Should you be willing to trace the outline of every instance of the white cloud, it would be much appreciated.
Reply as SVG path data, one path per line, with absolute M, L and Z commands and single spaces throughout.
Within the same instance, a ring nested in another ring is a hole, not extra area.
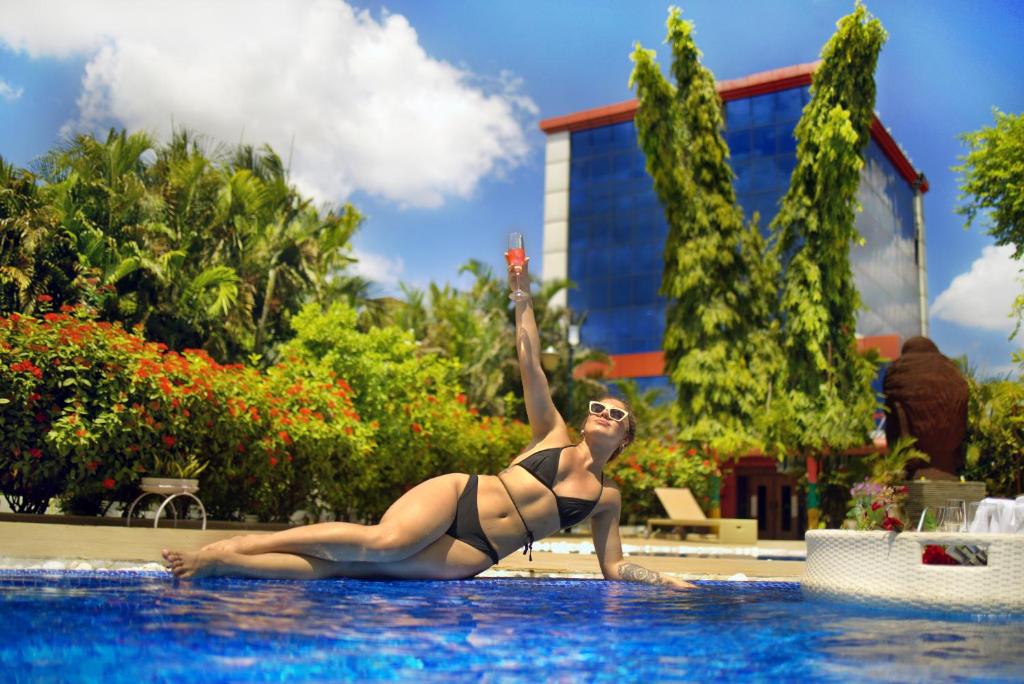
M 19 99 L 23 93 L 23 88 L 14 86 L 0 77 L 0 99 L 9 102 Z
M 352 256 L 359 260 L 350 267 L 352 272 L 386 288 L 392 288 L 396 287 L 405 268 L 404 260 L 400 257 L 390 257 L 353 248 Z
M 981 257 L 973 262 L 969 271 L 954 278 L 947 289 L 937 296 L 930 309 L 930 316 L 966 327 L 972 327 L 1009 333 L 1014 329 L 1015 321 L 1011 316 L 1012 305 L 1021 288 L 1020 279 L 1020 264 L 1012 259 L 1013 248 L 1009 246 L 986 246 L 982 251 Z
M 481 179 L 522 163 L 528 151 L 523 117 L 536 115 L 536 106 L 523 92 L 521 81 L 503 71 L 497 78 L 482 77 L 427 55 L 415 31 L 402 15 L 384 14 L 378 19 L 339 0 L 167 0 L 52 0 L 0 5 L 0 42 L 34 57 L 86 56 L 76 128 L 101 129 L 110 123 L 167 134 L 172 121 L 222 141 L 269 142 L 284 157 L 291 151 L 293 179 L 302 189 L 334 202 L 360 190 L 411 206 L 440 206 L 448 197 L 469 197 Z

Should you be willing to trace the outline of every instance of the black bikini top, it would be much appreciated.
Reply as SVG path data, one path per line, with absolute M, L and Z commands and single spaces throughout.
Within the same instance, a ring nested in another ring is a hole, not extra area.
M 561 453 L 566 447 L 556 447 L 535 452 L 516 464 L 527 470 L 551 491 L 555 497 L 561 528 L 573 526 L 584 520 L 589 515 L 600 500 L 600 494 L 597 499 L 593 500 L 562 496 L 558 495 L 553 488 L 558 471 Z M 603 471 L 601 477 L 601 483 L 603 488 Z

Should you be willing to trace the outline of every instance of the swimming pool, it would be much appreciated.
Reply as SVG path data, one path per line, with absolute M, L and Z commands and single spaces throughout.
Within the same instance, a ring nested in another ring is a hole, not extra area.
M 6 681 L 199 681 L 203 684 L 225 681 L 633 681 L 796 678 L 824 681 L 872 679 L 878 681 L 937 680 L 1018 681 L 1024 665 L 1024 619 L 895 611 L 806 599 L 796 583 L 701 582 L 699 591 L 685 592 L 632 584 L 588 580 L 482 579 L 460 582 L 378 582 L 347 580 L 308 582 L 213 579 L 176 584 L 164 573 L 0 571 L 0 660 Z

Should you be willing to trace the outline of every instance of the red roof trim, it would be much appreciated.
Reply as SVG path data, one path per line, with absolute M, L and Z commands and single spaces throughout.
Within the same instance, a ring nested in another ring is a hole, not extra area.
M 871 127 L 871 133 L 872 137 L 892 163 L 903 178 L 913 187 L 920 181 L 920 188 L 922 193 L 928 192 L 929 184 L 923 173 L 919 173 L 914 167 L 901 148 L 878 117 L 874 115 Z
M 812 62 L 758 73 L 736 79 L 720 81 L 715 85 L 724 102 L 809 85 L 813 74 L 820 62 Z M 639 101 L 634 99 L 542 120 L 539 125 L 541 130 L 547 134 L 566 131 L 576 132 L 633 120 Z M 871 123 L 871 135 L 905 180 L 913 187 L 918 180 L 919 173 L 876 115 Z M 928 192 L 930 186 L 921 173 L 921 192 Z

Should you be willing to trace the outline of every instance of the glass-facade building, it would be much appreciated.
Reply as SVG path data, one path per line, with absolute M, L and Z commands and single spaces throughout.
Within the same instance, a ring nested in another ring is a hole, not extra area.
M 667 225 L 638 145 L 633 116 L 635 101 L 543 121 L 541 127 L 549 134 L 545 194 L 544 278 L 568 276 L 578 286 L 567 293 L 570 310 L 587 314 L 580 333 L 584 345 L 602 349 L 623 362 L 619 376 L 634 377 L 641 387 L 669 387 L 658 363 L 664 330 L 665 301 L 659 296 Z M 862 208 L 856 223 L 865 245 L 851 247 L 851 260 L 857 285 L 867 309 L 858 316 L 858 334 L 869 338 L 882 336 L 903 339 L 925 332 L 927 324 L 921 302 L 926 279 L 917 255 L 923 255 L 923 220 L 915 222 L 915 194 L 928 188 L 881 124 L 875 120 L 858 194 Z M 778 72 L 757 75 L 719 86 L 724 102 L 725 136 L 730 149 L 737 198 L 748 217 L 756 210 L 766 231 L 788 186 L 796 157 L 795 126 L 808 99 L 811 67 L 793 67 L 780 78 Z

